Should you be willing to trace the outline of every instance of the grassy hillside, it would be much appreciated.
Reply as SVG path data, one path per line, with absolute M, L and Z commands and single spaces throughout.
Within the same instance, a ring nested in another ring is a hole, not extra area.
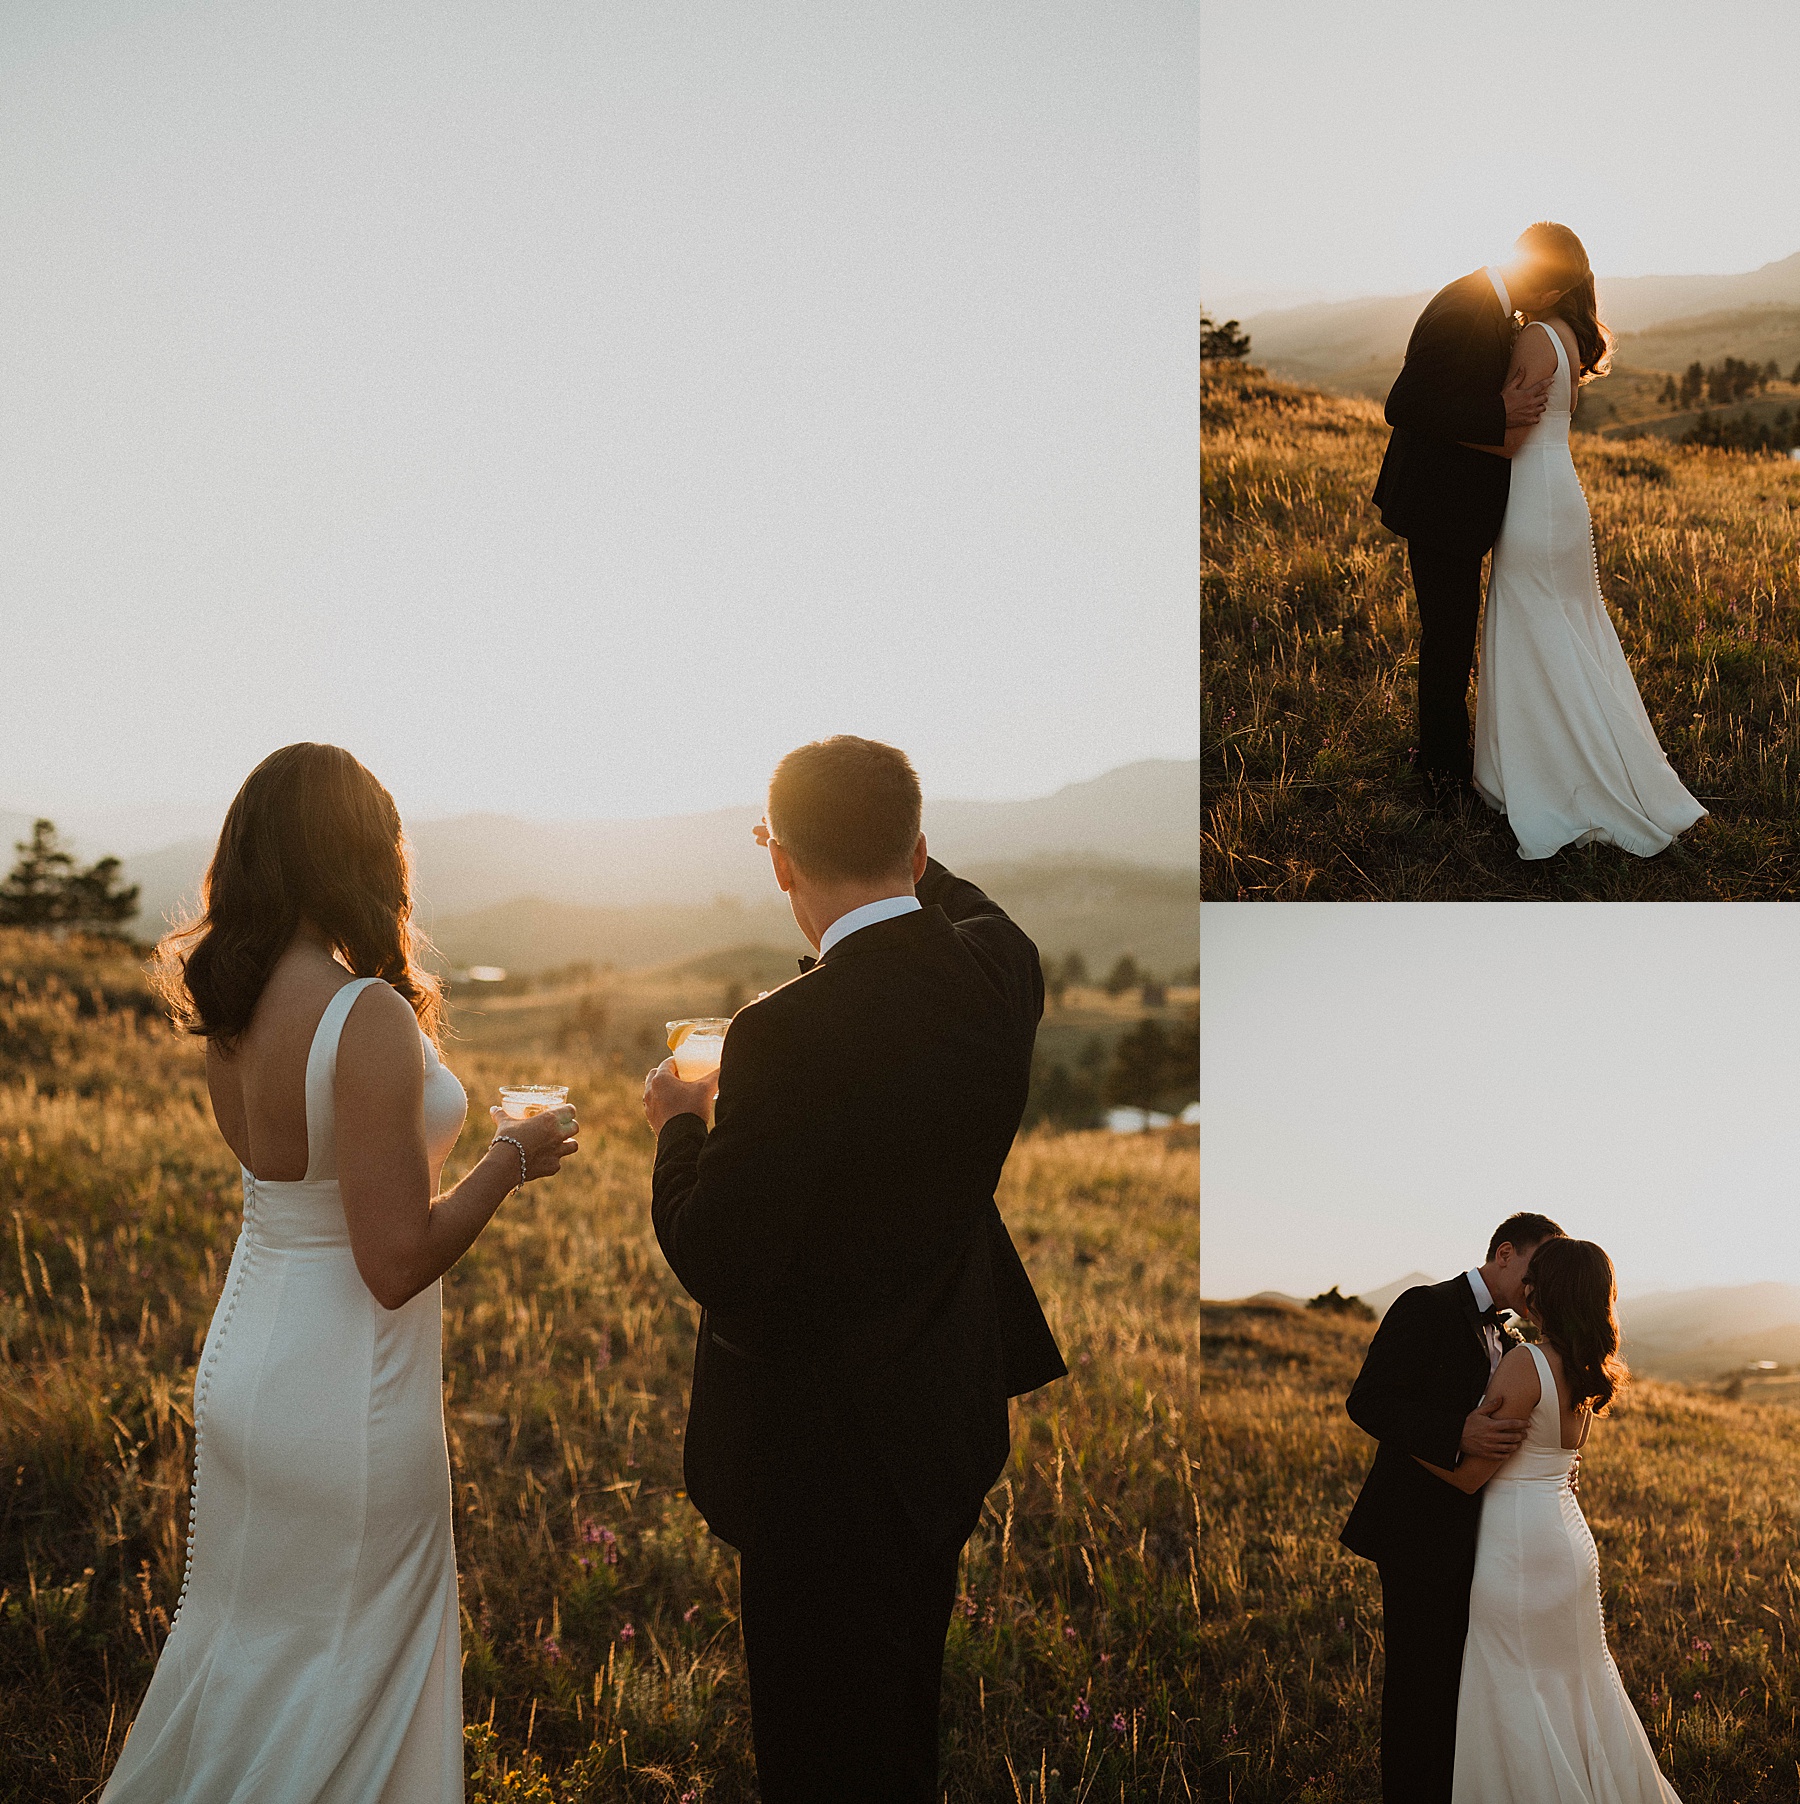
M 1435 813 L 1405 769 L 1413 732 L 1416 633 L 1402 543 L 1383 530 L 1368 501 L 1388 433 L 1378 407 L 1242 372 L 1209 369 L 1203 389 L 1204 891 L 1213 898 L 1768 898 L 1800 892 L 1800 466 L 1780 458 L 1577 439 L 1576 461 L 1594 513 L 1601 584 L 1653 721 L 1675 768 L 1712 816 L 1662 857 L 1644 862 L 1606 846 L 1572 850 L 1537 865 L 1521 861 L 1504 822 L 1484 809 Z
M 1201 1778 L 1201 1794 L 1222 1804 L 1371 1804 L 1379 1791 L 1380 1593 L 1374 1569 L 1335 1540 L 1373 1451 L 1341 1407 L 1372 1326 L 1290 1309 L 1202 1304 L 1203 1377 L 1195 1452 L 1199 1508 L 1197 1594 L 1201 1616 L 1201 1745 L 1214 1753 Z M 1646 1382 L 1630 1388 L 1613 1416 L 1595 1426 L 1582 1466 L 1580 1498 L 1599 1547 L 1610 1646 L 1665 1771 L 1686 1804 L 1767 1804 L 1800 1796 L 1793 1749 L 1800 1734 L 1800 1581 L 1793 1562 L 1800 1556 L 1800 1415 Z
M 568 1081 L 583 1109 L 587 1153 L 564 1174 L 513 1199 L 445 1284 L 445 1391 L 455 1485 L 470 1804 L 742 1801 L 754 1797 L 732 1557 L 708 1536 L 682 1491 L 680 1447 L 695 1314 L 664 1265 L 648 1225 L 649 1136 L 636 1112 L 637 1084 L 582 1047 L 521 1038 L 493 1051 L 474 1034 L 447 1049 L 478 1110 L 503 1078 Z M 206 1114 L 198 1048 L 162 1026 L 132 959 L 115 948 L 0 934 L 0 1446 L 0 1798 L 64 1804 L 95 1796 L 149 1676 L 179 1586 L 190 1459 L 192 1374 L 239 1223 L 239 1177 Z M 944 1680 L 947 1800 L 1191 1800 L 1200 1759 L 1192 1434 L 1199 1385 L 1193 1342 L 1195 1149 L 1172 1140 L 1086 1134 L 1022 1140 L 1007 1165 L 1001 1201 L 1075 1374 L 1015 1408 L 1014 1453 L 964 1561 Z M 453 1158 L 452 1176 L 487 1140 L 479 1113 Z

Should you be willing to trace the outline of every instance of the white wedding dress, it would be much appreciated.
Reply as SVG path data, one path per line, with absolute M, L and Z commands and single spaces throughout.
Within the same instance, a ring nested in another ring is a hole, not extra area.
M 333 1095 L 338 1039 L 355 998 L 378 978 L 347 982 L 324 1009 L 304 1074 L 309 1167 L 302 1181 L 272 1182 L 243 1171 L 244 1220 L 196 1375 L 194 1489 L 182 1603 L 102 1804 L 446 1804 L 463 1799 L 459 1613 L 442 1390 L 440 1286 L 435 1283 L 395 1311 L 382 1308 L 355 1266 L 336 1174 Z M 424 1107 L 433 1183 L 464 1121 L 466 1095 L 427 1041 Z
M 1606 1644 L 1596 1546 L 1569 1482 L 1575 1454 L 1561 1446 L 1561 1414 L 1554 1380 L 1542 1349 L 1530 1346 L 1542 1386 L 1523 1444 L 1484 1487 L 1458 1707 L 1452 1804 L 1680 1804 L 1663 1777 Z
M 1677 779 L 1659 744 L 1600 593 L 1589 510 L 1568 446 L 1575 384 L 1561 335 L 1545 322 L 1534 322 L 1554 344 L 1557 363 L 1545 412 L 1512 459 L 1509 499 L 1492 560 L 1483 628 L 1475 729 L 1474 785 L 1486 802 L 1506 816 L 1525 860 L 1546 859 L 1569 844 L 1608 843 L 1643 857 L 1657 854 L 1707 813 Z

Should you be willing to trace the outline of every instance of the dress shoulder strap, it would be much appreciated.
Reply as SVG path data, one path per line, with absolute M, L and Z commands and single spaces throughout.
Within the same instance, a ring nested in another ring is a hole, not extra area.
M 1546 320 L 1538 319 L 1528 323 L 1541 327 L 1551 337 L 1559 371 L 1565 374 L 1569 374 L 1569 361 L 1560 333 Z
M 337 1049 L 345 1021 L 358 996 L 381 978 L 351 979 L 331 996 L 318 1023 L 309 1051 L 305 1077 L 305 1107 L 308 1154 L 305 1182 L 321 1182 L 336 1178 L 334 1087 Z
M 1536 1367 L 1541 1384 L 1540 1406 L 1547 1403 L 1560 1419 L 1560 1405 L 1554 1376 L 1542 1348 L 1535 1341 L 1522 1343 L 1528 1347 Z

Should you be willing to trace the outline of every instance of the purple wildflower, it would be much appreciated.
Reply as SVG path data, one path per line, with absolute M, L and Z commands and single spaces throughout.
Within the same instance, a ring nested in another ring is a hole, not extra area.
M 695 1601 L 683 1614 L 682 1621 L 687 1624 L 691 1624 L 700 1613 L 701 1605 Z
M 1078 1723 L 1084 1723 L 1088 1721 L 1091 1715 L 1091 1710 L 1087 1699 L 1085 1695 L 1077 1698 L 1073 1707 L 1072 1714 L 1074 1721 Z
M 1065 1624 L 1063 1631 L 1065 1639 L 1072 1641 L 1077 1640 L 1077 1629 L 1071 1624 Z
M 543 1639 L 541 1646 L 544 1657 L 551 1664 L 558 1663 L 561 1659 L 562 1655 L 559 1643 L 554 1636 L 548 1636 Z
M 1111 1724 L 1112 1731 L 1116 1734 L 1123 1735 L 1129 1733 L 1129 1724 L 1123 1712 L 1116 1712 Z
M 590 1519 L 583 1522 L 581 1533 L 581 1537 L 584 1543 L 591 1545 L 597 1544 L 601 1541 L 604 1531 Z
M 618 1631 L 618 1639 L 629 1644 L 635 1637 L 635 1630 L 632 1624 L 627 1623 Z

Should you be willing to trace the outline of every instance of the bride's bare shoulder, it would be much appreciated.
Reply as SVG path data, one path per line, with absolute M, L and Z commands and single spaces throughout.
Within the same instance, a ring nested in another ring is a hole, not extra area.
M 1521 1342 L 1514 1345 L 1503 1356 L 1494 1374 L 1494 1387 L 1503 1391 L 1510 1399 L 1533 1406 L 1541 1392 L 1541 1381 L 1527 1345 Z

